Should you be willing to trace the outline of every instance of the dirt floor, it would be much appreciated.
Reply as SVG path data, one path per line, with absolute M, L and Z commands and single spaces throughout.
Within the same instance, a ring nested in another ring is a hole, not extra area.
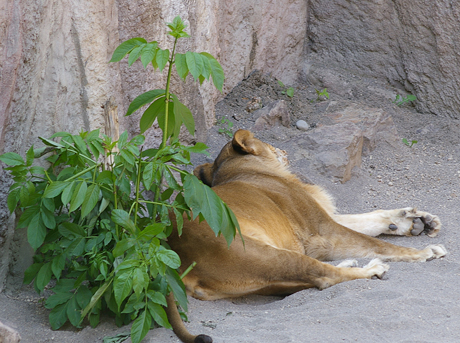
M 188 327 L 193 332 L 211 335 L 217 343 L 262 342 L 458 342 L 460 338 L 460 262 L 458 225 L 460 219 L 460 121 L 419 113 L 410 105 L 397 106 L 391 101 L 398 91 L 388 85 L 379 83 L 375 80 L 343 73 L 336 77 L 345 88 L 328 88 L 329 99 L 318 100 L 315 88 L 322 89 L 308 82 L 295 86 L 293 98 L 283 93 L 287 90 L 269 75 L 254 73 L 240 83 L 216 108 L 218 123 L 209 133 L 208 142 L 211 158 L 197 157 L 194 162 L 199 163 L 215 158 L 229 137 L 220 131 L 234 131 L 239 128 L 252 128 L 256 119 L 246 109 L 248 102 L 259 96 L 263 106 L 274 100 L 285 99 L 290 110 L 291 124 L 288 128 L 280 125 L 266 131 L 257 132 L 256 137 L 282 148 L 291 156 L 296 155 L 295 147 L 285 142 L 304 133 L 295 127 L 296 120 L 303 119 L 313 128 L 326 120 L 322 115 L 333 101 L 337 105 L 352 102 L 382 109 L 391 114 L 399 136 L 395 144 L 380 143 L 371 153 L 363 157 L 361 168 L 354 168 L 351 180 L 342 184 L 315 170 L 312 164 L 296 160 L 291 167 L 293 171 L 324 187 L 335 197 L 339 213 L 355 213 L 412 206 L 439 216 L 444 226 L 436 239 L 424 235 L 417 237 L 381 237 L 395 244 L 419 248 L 435 243 L 444 244 L 449 253 L 445 258 L 424 263 L 390 263 L 390 269 L 383 280 L 357 280 L 337 285 L 325 290 L 309 289 L 284 298 L 255 296 L 238 299 L 203 302 L 190 298 Z M 20 290 L 10 289 L 0 295 L 0 320 L 20 332 L 23 342 L 102 342 L 104 337 L 126 332 L 130 328 L 117 328 L 111 319 L 106 319 L 95 329 L 87 328 L 76 330 L 68 326 L 58 331 L 51 331 L 47 321 L 48 310 L 43 307 L 41 298 L 27 287 Z M 150 331 L 144 342 L 179 342 L 170 330 L 161 328 Z M 403 143 L 402 138 L 418 141 L 411 148 Z M 360 260 L 360 265 L 366 264 L 367 260 Z

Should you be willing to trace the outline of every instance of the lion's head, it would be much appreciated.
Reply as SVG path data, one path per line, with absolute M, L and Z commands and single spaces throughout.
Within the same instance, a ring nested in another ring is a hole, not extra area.
M 245 130 L 236 131 L 232 140 L 224 146 L 220 153 L 213 163 L 206 163 L 195 168 L 194 173 L 202 182 L 211 187 L 238 178 L 239 175 L 251 173 L 251 174 L 280 173 L 286 173 L 288 164 L 287 155 L 285 151 L 276 148 L 255 138 L 252 132 Z

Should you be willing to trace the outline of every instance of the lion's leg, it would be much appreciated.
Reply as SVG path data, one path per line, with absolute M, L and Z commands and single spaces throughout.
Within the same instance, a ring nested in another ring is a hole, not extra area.
M 426 212 L 418 211 L 414 208 L 402 208 L 404 209 L 386 210 L 378 210 L 373 212 L 360 214 L 336 215 L 333 216 L 334 220 L 340 224 L 345 226 L 353 230 L 371 236 L 377 236 L 381 234 L 414 236 L 419 235 L 424 232 L 431 237 L 435 237 L 441 228 L 441 223 L 438 217 L 430 214 Z
M 181 258 L 184 269 L 193 261 L 197 261 L 196 265 L 183 280 L 189 294 L 199 299 L 208 300 L 230 297 L 236 297 L 251 294 L 289 294 L 304 289 L 314 287 L 323 289 L 341 282 L 362 278 L 381 277 L 389 267 L 377 259 L 363 268 L 344 268 L 332 266 L 300 253 L 283 249 L 279 249 L 250 238 L 246 237 L 244 246 L 237 237 L 228 249 L 225 240 L 221 237 L 206 240 L 206 244 L 200 245 L 202 249 L 193 251 L 184 246 L 174 245 Z M 192 242 L 196 244 L 204 243 L 199 235 L 192 234 L 187 237 L 187 245 Z
M 317 235 L 312 236 L 305 244 L 306 254 L 313 257 L 323 260 L 335 260 L 347 258 L 364 258 L 368 257 L 375 258 L 379 258 L 386 261 L 421 262 L 445 256 L 447 252 L 443 245 L 429 245 L 426 249 L 420 250 L 398 246 L 364 234 L 354 231 L 334 222 L 331 222 L 321 227 Z

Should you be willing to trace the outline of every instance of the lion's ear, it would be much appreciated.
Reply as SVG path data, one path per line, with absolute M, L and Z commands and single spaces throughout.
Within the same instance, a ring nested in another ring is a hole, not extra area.
M 205 163 L 207 164 L 200 165 L 195 168 L 193 174 L 205 184 L 210 187 L 212 187 L 213 175 L 213 164 L 209 163 Z
M 253 133 L 249 131 L 239 129 L 241 130 L 236 131 L 233 138 L 232 145 L 233 149 L 238 152 L 243 154 L 247 154 L 258 155 L 260 152 L 258 148 L 258 140 L 254 138 Z

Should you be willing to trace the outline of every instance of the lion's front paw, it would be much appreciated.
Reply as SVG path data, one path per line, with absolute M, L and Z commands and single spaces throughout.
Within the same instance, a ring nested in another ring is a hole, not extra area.
M 430 245 L 423 250 L 427 253 L 426 261 L 443 257 L 447 255 L 447 251 L 445 247 L 441 244 L 438 244 L 434 245 Z

